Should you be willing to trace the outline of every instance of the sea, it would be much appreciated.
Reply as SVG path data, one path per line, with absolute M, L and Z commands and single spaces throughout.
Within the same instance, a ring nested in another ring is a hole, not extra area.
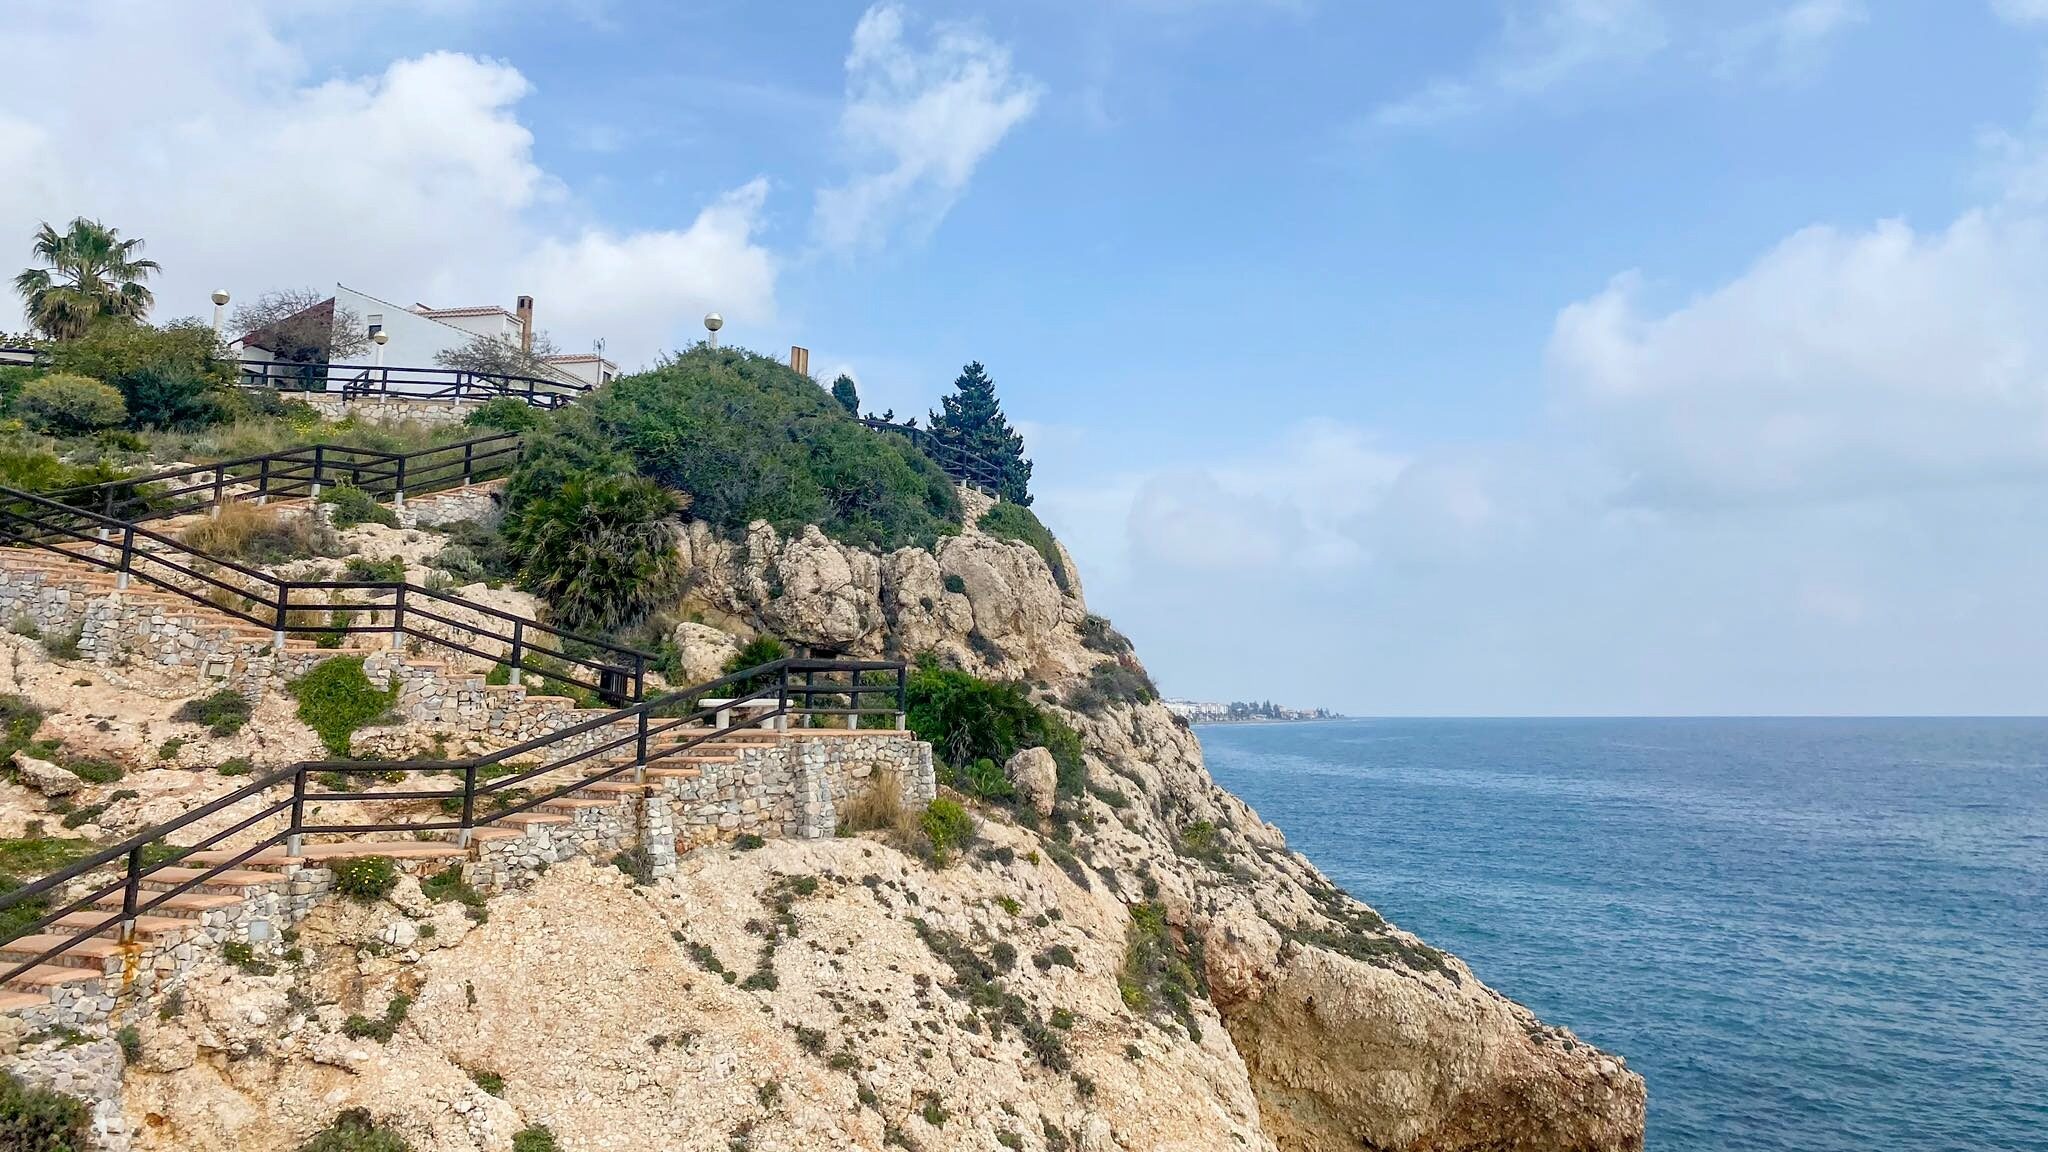
M 1490 986 L 1626 1060 L 1649 1084 L 1648 1149 L 1666 1152 L 1866 1152 L 1895 1149 L 2048 1150 L 2048 719 L 1793 719 L 1399 719 L 1198 726 L 1214 778 L 1253 805 L 1334 880 L 1399 925 L 1460 956 Z

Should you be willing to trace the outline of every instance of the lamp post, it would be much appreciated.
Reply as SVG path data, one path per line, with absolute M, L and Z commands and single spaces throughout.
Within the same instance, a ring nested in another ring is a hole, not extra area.
M 718 347 L 718 333 L 723 325 L 723 319 L 717 312 L 710 312 L 704 318 L 703 323 L 708 332 L 707 343 L 712 347 Z
M 223 321 L 224 309 L 230 299 L 230 293 L 225 289 L 217 289 L 210 295 L 214 306 L 212 327 L 215 338 L 219 336 Z
M 388 332 L 380 328 L 370 336 L 374 346 L 375 366 L 381 367 L 383 362 L 384 348 L 389 339 Z

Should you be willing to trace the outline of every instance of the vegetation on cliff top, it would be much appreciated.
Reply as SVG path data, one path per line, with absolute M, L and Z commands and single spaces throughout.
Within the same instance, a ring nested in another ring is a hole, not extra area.
M 513 530 L 540 513 L 539 501 L 578 475 L 640 475 L 690 497 L 691 516 L 734 533 L 760 518 L 789 533 L 814 523 L 836 540 L 863 547 L 927 546 L 958 529 L 961 510 L 952 483 L 938 466 L 897 437 L 874 435 L 813 381 L 772 359 L 739 349 L 698 347 L 665 360 L 652 371 L 623 378 L 592 394 L 533 434 L 520 468 L 509 486 L 508 503 Z

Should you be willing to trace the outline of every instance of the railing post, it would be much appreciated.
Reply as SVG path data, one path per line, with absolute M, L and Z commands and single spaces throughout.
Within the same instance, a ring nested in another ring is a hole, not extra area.
M 778 713 L 773 722 L 776 729 L 786 731 L 789 723 L 789 690 L 790 686 L 788 665 L 784 662 L 779 671 L 779 684 L 778 688 L 779 702 Z
M 259 461 L 259 482 L 256 502 L 259 507 L 266 503 L 270 487 L 270 475 L 271 457 L 266 455 Z M 317 493 L 317 473 L 316 475 L 316 495 Z
M 131 523 L 124 525 L 119 567 L 117 573 L 116 591 L 127 590 L 133 559 L 135 526 Z
M 278 581 L 278 597 L 275 614 L 273 636 L 273 651 L 281 654 L 285 647 L 288 624 L 288 605 L 289 595 L 292 585 L 290 581 Z
M 633 702 L 637 704 L 645 702 L 646 696 L 645 692 L 646 660 L 646 655 L 635 653 L 635 670 L 633 694 Z
M 815 671 L 807 667 L 804 673 L 805 699 L 806 709 L 810 706 L 815 698 L 814 693 L 810 690 L 815 686 Z M 807 712 L 800 726 L 805 728 L 816 727 L 816 718 Z
M 321 493 L 324 476 L 324 445 L 315 444 L 314 449 L 314 466 L 310 494 L 316 502 Z
M 513 637 L 509 660 L 509 684 L 516 686 L 522 684 L 523 638 L 523 620 L 515 619 L 513 629 Z
M 123 899 L 123 915 L 119 935 L 123 942 L 131 941 L 135 934 L 139 896 L 139 888 L 142 870 L 142 844 L 129 851 L 127 859 L 127 868 Z
M 896 700 L 896 729 L 900 731 L 905 729 L 907 724 L 907 665 L 899 663 L 897 669 Z
M 405 503 L 406 467 L 406 457 L 403 453 L 396 456 L 396 471 L 393 501 L 393 506 L 396 511 L 403 512 Z
M 404 645 L 404 622 L 406 607 L 406 596 L 408 585 L 401 582 L 397 587 L 392 625 L 391 649 L 396 650 Z
M 458 844 L 463 847 L 468 847 L 472 838 L 475 804 L 475 796 L 477 777 L 477 765 L 473 759 L 464 767 L 464 788 L 462 800 L 461 825 L 458 834 Z
M 290 823 L 287 832 L 287 855 L 293 857 L 301 856 L 303 848 L 303 834 L 300 830 L 304 824 L 304 811 L 307 777 L 307 769 L 302 765 L 295 770 Z
M 637 723 L 636 748 L 634 770 L 634 783 L 644 785 L 649 751 L 649 710 L 643 707 L 638 712 Z
M 472 484 L 474 457 L 474 441 L 465 441 L 463 445 L 463 473 L 462 486 L 467 487 Z

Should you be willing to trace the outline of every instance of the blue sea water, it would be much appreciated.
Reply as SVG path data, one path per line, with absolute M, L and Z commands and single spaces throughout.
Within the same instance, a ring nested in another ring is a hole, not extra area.
M 2048 719 L 1590 719 L 1584 720 L 1375 720 L 1198 728 L 1213 775 L 1286 832 L 1292 845 L 1392 921 L 1461 956 L 1491 986 L 1624 1057 L 1649 1083 L 1649 1149 L 1676 1152 L 2048 1149 Z

